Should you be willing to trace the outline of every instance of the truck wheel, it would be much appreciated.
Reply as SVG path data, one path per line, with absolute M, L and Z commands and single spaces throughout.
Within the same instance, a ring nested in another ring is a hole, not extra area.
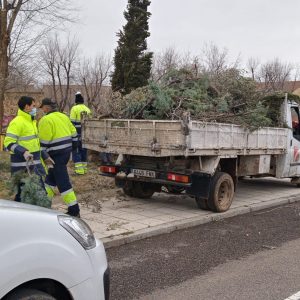
M 155 189 L 151 183 L 143 182 L 127 182 L 125 186 L 123 188 L 124 193 L 129 196 L 133 197 L 140 198 L 144 199 L 151 198 L 155 191 Z
M 208 205 L 208 200 L 203 198 L 196 197 L 196 199 L 195 197 L 196 203 L 198 208 L 204 210 L 208 210 L 210 209 Z
M 217 172 L 213 177 L 212 179 L 208 201 L 208 205 L 211 210 L 215 212 L 223 212 L 227 211 L 230 207 L 232 203 L 234 195 L 234 185 L 232 177 L 228 174 L 223 172 Z
M 6 297 L 4 298 L 7 300 L 55 300 L 57 299 L 48 294 L 38 290 L 32 289 L 24 289 L 17 290 L 13 292 Z
M 124 190 L 122 191 L 126 194 L 125 195 L 132 197 L 134 197 L 133 193 L 132 182 L 126 182 L 122 189 Z

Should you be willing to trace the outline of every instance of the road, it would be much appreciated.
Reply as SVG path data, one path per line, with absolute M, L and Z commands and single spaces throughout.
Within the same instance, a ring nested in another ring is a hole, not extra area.
M 213 300 L 218 299 L 246 299 L 283 300 L 300 291 L 300 203 L 291 204 L 219 221 L 180 231 L 143 240 L 116 248 L 108 249 L 107 253 L 111 269 L 111 299 L 203 299 Z

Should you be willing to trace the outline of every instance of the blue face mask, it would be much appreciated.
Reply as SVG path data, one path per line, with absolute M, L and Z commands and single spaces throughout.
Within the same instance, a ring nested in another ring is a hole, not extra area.
M 31 116 L 36 116 L 37 112 L 37 108 L 34 107 L 29 113 Z

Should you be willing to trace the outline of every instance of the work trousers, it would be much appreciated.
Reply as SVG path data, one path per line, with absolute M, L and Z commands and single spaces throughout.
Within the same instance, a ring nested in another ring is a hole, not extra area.
M 82 143 L 80 140 L 78 143 L 78 147 L 77 149 L 72 151 L 72 158 L 75 165 L 75 173 L 79 174 L 83 174 L 87 172 L 87 149 L 82 147 Z
M 54 164 L 53 168 L 49 168 L 48 173 L 45 180 L 46 189 L 49 197 L 52 198 L 54 194 L 53 188 L 57 187 L 64 201 L 69 207 L 77 204 L 77 200 L 70 181 L 67 169 L 67 164 L 70 158 L 70 152 L 66 152 L 68 153 L 63 153 L 55 155 L 50 155 L 53 160 L 55 164 Z

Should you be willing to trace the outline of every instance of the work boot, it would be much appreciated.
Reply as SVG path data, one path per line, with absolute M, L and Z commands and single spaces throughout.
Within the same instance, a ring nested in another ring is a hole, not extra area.
M 74 217 L 80 218 L 80 209 L 78 203 L 77 203 L 73 205 L 68 207 L 68 211 L 65 213 L 67 214 Z
M 84 174 L 88 173 L 87 172 L 87 162 L 82 162 L 82 167 L 84 171 Z
M 84 168 L 81 162 L 77 162 L 79 163 L 75 163 L 75 174 L 80 175 L 84 175 L 85 171 L 84 173 Z

